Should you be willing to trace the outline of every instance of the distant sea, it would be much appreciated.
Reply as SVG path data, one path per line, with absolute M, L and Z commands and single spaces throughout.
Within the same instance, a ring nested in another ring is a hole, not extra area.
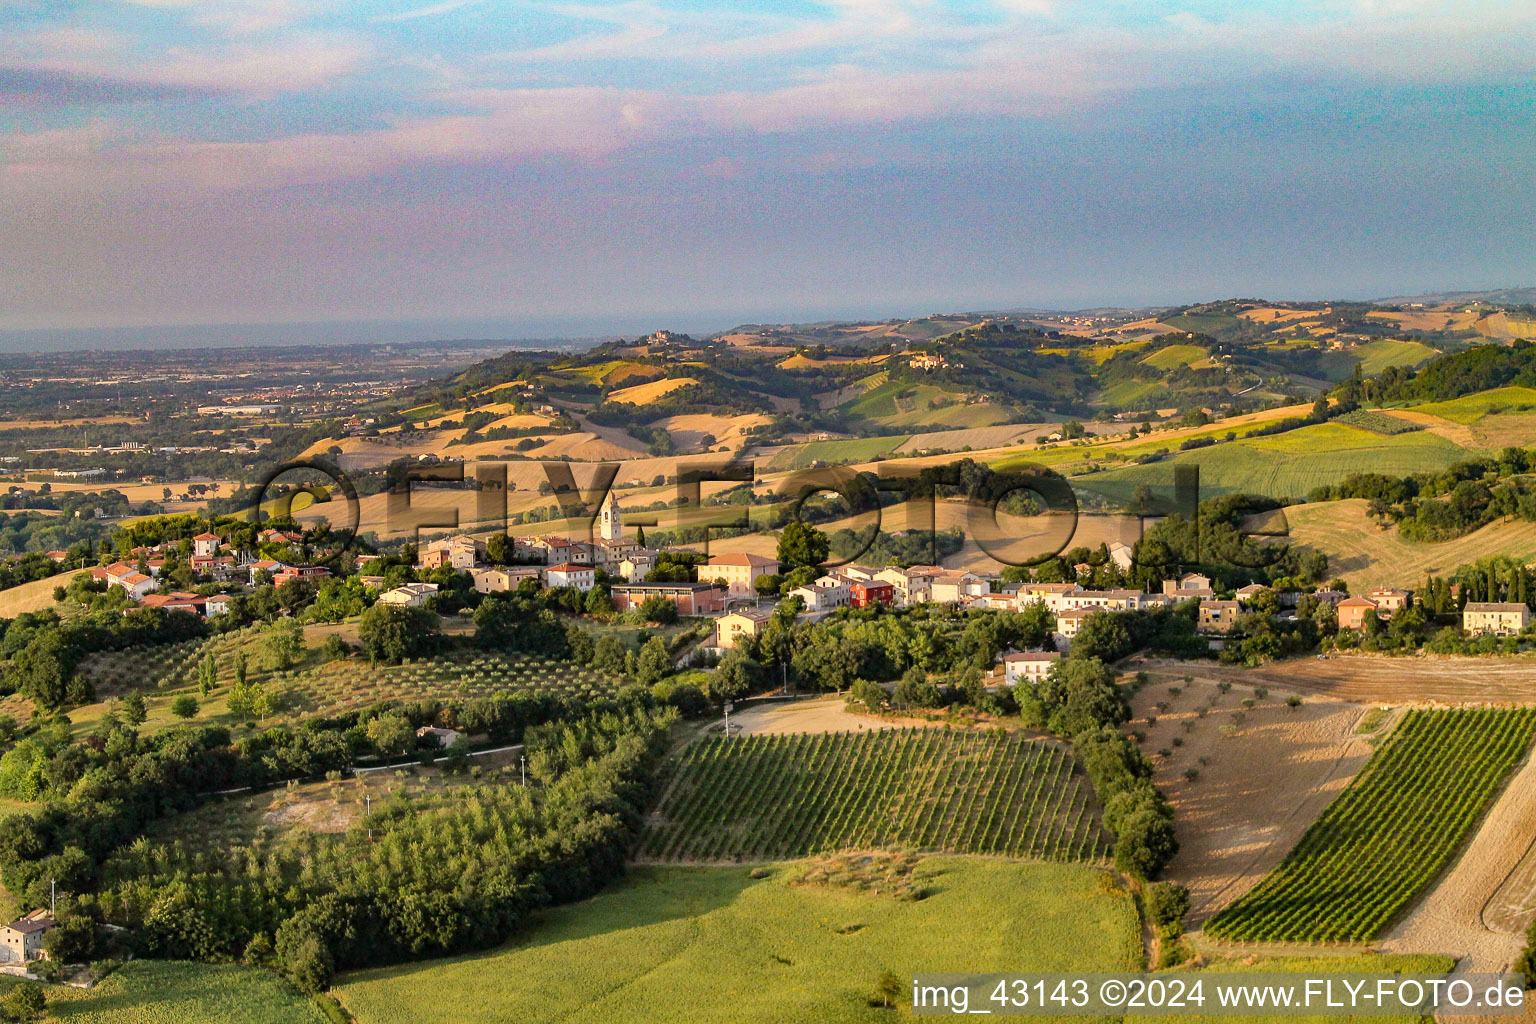
M 675 318 L 447 319 L 396 321 L 351 321 L 288 323 L 252 323 L 32 330 L 0 330 L 0 352 L 172 350 L 269 346 L 296 346 L 427 343 L 450 339 L 456 344 L 468 341 L 503 344 L 509 347 L 585 347 L 616 337 L 638 337 L 662 328 L 687 333 L 706 334 L 732 326 L 732 322 L 686 316 Z

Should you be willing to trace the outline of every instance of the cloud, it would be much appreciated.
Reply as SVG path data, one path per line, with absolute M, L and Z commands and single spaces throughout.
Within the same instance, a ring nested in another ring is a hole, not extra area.
M 139 103 L 163 100 L 205 97 L 215 94 L 212 90 L 173 84 L 136 81 L 115 77 L 31 68 L 15 68 L 0 66 L 0 100 L 37 107 L 60 107 L 78 104 L 102 104 Z
M 133 59 L 117 52 L 85 54 L 56 52 L 53 56 L 35 56 L 40 51 L 23 38 L 0 52 L 0 62 L 15 76 L 29 75 L 38 80 L 114 83 L 124 89 L 163 90 L 167 96 L 180 92 L 237 93 L 265 97 L 320 88 L 358 69 L 372 50 L 368 44 L 350 36 L 308 33 L 294 34 L 271 44 L 232 44 L 203 48 L 180 47 L 146 58 Z
M 470 6 L 478 5 L 482 0 L 447 0 L 443 2 L 416 8 L 393 14 L 376 16 L 370 20 L 375 23 L 394 23 L 440 16 Z

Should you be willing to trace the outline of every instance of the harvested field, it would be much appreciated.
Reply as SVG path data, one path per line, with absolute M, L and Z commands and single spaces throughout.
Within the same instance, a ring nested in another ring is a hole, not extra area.
M 1189 923 L 1195 927 L 1253 887 L 1282 860 L 1316 818 L 1353 777 L 1371 753 L 1370 735 L 1355 732 L 1366 710 L 1357 704 L 1315 700 L 1293 709 L 1283 702 L 1292 691 L 1273 686 L 1267 698 L 1257 698 L 1251 685 L 1238 685 L 1223 695 L 1211 665 L 1152 662 L 1145 666 L 1154 683 L 1139 690 L 1132 703 L 1134 718 L 1127 728 L 1146 733 L 1140 748 L 1154 763 L 1156 782 L 1173 804 L 1180 851 L 1163 875 L 1188 887 L 1192 896 Z M 1199 773 L 1192 780 L 1184 776 L 1189 769 Z M 1222 735 L 1225 727 L 1236 727 L 1232 735 Z M 1391 727 L 1383 721 L 1375 735 Z
M 1285 509 L 1291 543 L 1321 552 L 1329 556 L 1329 575 L 1343 578 L 1354 588 L 1388 585 L 1414 589 L 1422 586 L 1426 575 L 1445 575 L 1462 565 L 1496 554 L 1526 560 L 1536 557 L 1536 524 L 1517 521 L 1492 523 L 1455 540 L 1438 543 L 1414 543 L 1402 539 L 1396 526 L 1383 529 L 1367 515 L 1367 503 L 1363 498 L 1297 505 Z
M 1536 914 L 1536 858 L 1532 854 L 1532 822 L 1536 820 L 1536 761 L 1528 760 L 1511 778 L 1500 797 L 1453 866 L 1379 945 L 1388 950 L 1441 952 L 1461 958 L 1457 971 L 1497 972 L 1509 966 L 1522 949 L 1525 929 Z
M 1198 662 L 1167 662 L 1168 670 L 1182 674 L 1188 672 L 1233 682 L 1237 687 L 1267 686 L 1279 692 L 1318 696 L 1359 703 L 1390 704 L 1397 707 L 1536 705 L 1536 656 L 1448 656 L 1396 657 L 1365 655 L 1332 656 L 1325 659 L 1305 658 L 1253 668 Z
M 696 379 L 689 377 L 667 378 L 622 388 L 609 392 L 607 396 L 607 401 L 639 405 L 649 404 L 674 391 L 697 383 Z
M 834 696 L 814 700 L 758 705 L 731 717 L 733 736 L 739 726 L 741 735 L 772 735 L 792 733 L 810 734 L 898 728 L 902 724 L 894 719 L 850 713 L 841 698 Z

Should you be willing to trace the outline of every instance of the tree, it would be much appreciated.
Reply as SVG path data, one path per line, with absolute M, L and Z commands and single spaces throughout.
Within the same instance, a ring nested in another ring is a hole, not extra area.
M 9 674 L 12 687 L 47 710 L 60 707 L 68 700 L 75 667 L 79 654 L 59 629 L 43 628 L 36 633 L 12 660 Z
M 891 1008 L 902 991 L 902 984 L 897 975 L 887 969 L 881 973 L 877 979 L 875 990 L 875 998 L 883 1008 Z
M 263 723 L 266 717 L 272 713 L 273 707 L 272 698 L 260 682 L 249 684 L 246 692 L 249 709 L 248 713 L 262 719 Z
M 43 945 L 51 960 L 58 963 L 86 963 L 96 957 L 97 926 L 95 920 L 83 914 L 60 913 L 57 925 L 44 936 Z
M 679 618 L 676 603 L 662 595 L 653 595 L 644 599 L 638 609 L 640 615 L 645 621 L 660 625 L 675 623 Z
M 888 699 L 886 691 L 880 684 L 870 680 L 861 679 L 854 682 L 849 691 L 847 703 L 862 703 L 872 713 L 879 713 L 884 707 Z
M 730 700 L 749 692 L 759 681 L 762 667 L 742 649 L 733 648 L 725 654 L 707 682 L 709 696 L 718 701 Z
M 830 544 L 827 536 L 813 526 L 793 519 L 784 526 L 779 538 L 777 552 L 780 565 L 786 568 L 804 566 L 818 566 L 827 561 L 830 553 Z
M 611 616 L 616 610 L 608 590 L 601 587 L 595 587 L 587 593 L 584 604 L 586 613 L 593 616 L 604 617 Z
M 435 643 L 439 633 L 439 621 L 436 613 L 428 609 L 386 604 L 376 604 L 363 614 L 359 628 L 359 637 L 365 652 L 374 663 L 398 664 L 405 658 L 429 649 Z
M 659 637 L 652 637 L 642 648 L 636 662 L 635 681 L 643 686 L 652 686 L 672 671 L 672 661 L 665 642 Z
M 20 1022 L 28 1022 L 41 1019 L 46 1013 L 46 998 L 43 988 L 35 982 L 26 981 L 13 988 L 6 996 L 3 1003 L 6 1012 L 10 1019 Z
M 233 665 L 235 683 L 242 685 L 245 683 L 247 675 L 247 658 L 243 649 L 236 652 Z
M 144 723 L 147 718 L 147 709 L 145 699 L 141 693 L 135 691 L 129 693 L 122 702 L 122 707 L 125 721 L 129 724 L 136 726 Z
M 290 619 L 277 619 L 267 627 L 262 645 L 262 649 L 265 665 L 269 670 L 278 671 L 285 670 L 291 667 L 302 659 L 304 651 L 302 628 L 296 620 Z
M 198 713 L 200 705 L 197 699 L 189 694 L 184 694 L 177 697 L 172 701 L 170 709 L 173 715 L 182 719 L 190 719 Z
M 198 674 L 200 695 L 205 699 L 210 696 L 216 684 L 217 676 L 217 665 L 211 652 L 205 655 L 199 666 Z
M 365 732 L 369 740 L 381 754 L 387 755 L 404 753 L 414 739 L 415 733 L 409 721 L 403 713 L 396 711 L 388 712 L 373 719 L 367 724 Z
M 913 665 L 905 673 L 893 692 L 892 701 L 896 706 L 906 708 L 936 708 L 942 704 L 942 697 L 936 685 L 929 680 L 926 672 L 919 666 Z

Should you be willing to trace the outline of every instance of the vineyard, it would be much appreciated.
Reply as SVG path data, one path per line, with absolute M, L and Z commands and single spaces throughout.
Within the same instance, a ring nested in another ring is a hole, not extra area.
M 1270 875 L 1205 926 L 1207 936 L 1237 941 L 1363 942 L 1377 936 L 1438 874 L 1485 811 L 1503 780 L 1525 753 L 1536 730 L 1536 709 L 1413 711 Z
M 834 850 L 888 847 L 1059 860 L 1091 860 L 1103 855 L 1106 841 L 1089 786 L 1068 750 L 1056 744 L 1013 735 L 938 729 L 899 729 L 852 734 L 795 734 L 708 739 L 688 746 L 673 767 L 673 778 L 642 838 L 640 857 L 652 861 L 765 861 L 801 857 Z
M 455 652 L 430 659 L 409 659 L 400 666 L 375 666 L 356 658 L 332 662 L 304 671 L 276 674 L 276 689 L 288 710 L 331 714 L 360 709 L 385 700 L 401 701 L 484 697 L 510 690 L 540 689 L 570 696 L 593 698 L 614 693 L 620 680 L 579 664 L 520 654 Z

